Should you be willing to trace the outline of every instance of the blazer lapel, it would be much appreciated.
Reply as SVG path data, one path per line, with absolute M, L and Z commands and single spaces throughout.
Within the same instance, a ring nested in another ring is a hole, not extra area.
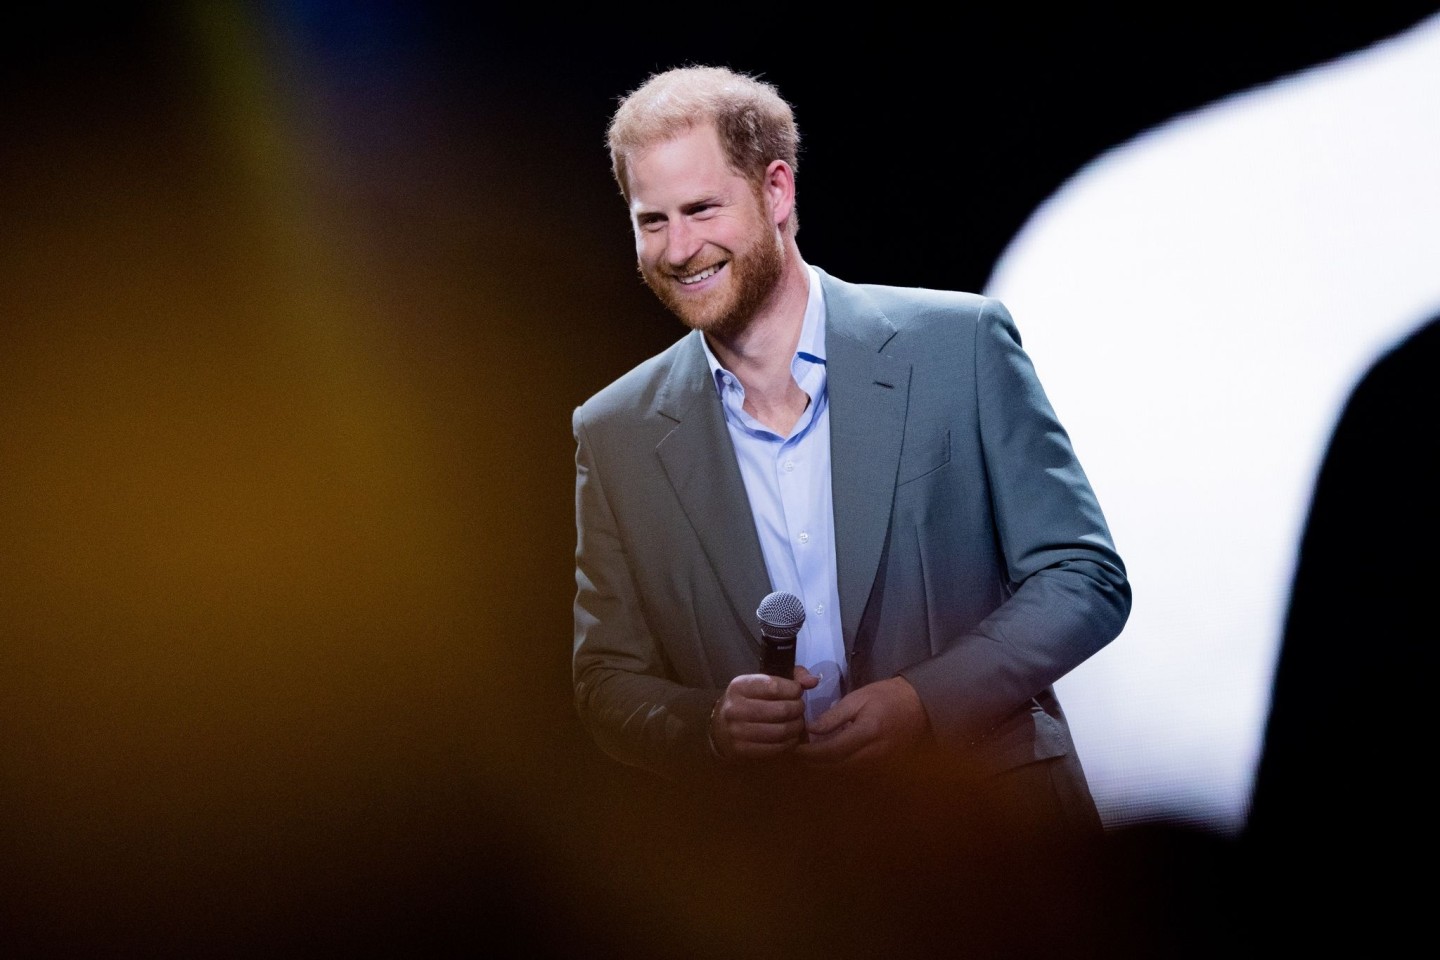
M 656 398 L 656 410 L 677 424 L 658 444 L 655 451 L 737 618 L 748 627 L 753 643 L 762 643 L 755 610 L 771 588 L 743 480 L 698 333 L 693 331 L 682 343 L 675 364 Z
M 838 588 L 846 650 L 854 652 L 857 629 L 867 604 L 886 539 L 894 497 L 909 392 L 910 364 L 879 352 L 896 333 L 894 326 L 861 290 L 821 272 L 827 315 L 826 358 L 830 411 L 832 491 L 836 542 Z

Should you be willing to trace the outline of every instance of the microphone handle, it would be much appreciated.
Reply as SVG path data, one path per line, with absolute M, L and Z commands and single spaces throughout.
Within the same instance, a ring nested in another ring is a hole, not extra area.
M 790 679 L 793 675 L 796 647 L 796 636 L 776 637 L 762 630 L 762 637 L 764 648 L 762 671 L 768 675 Z

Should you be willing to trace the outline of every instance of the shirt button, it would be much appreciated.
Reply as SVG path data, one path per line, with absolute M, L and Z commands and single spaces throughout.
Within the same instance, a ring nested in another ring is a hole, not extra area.
M 803 544 L 808 543 L 809 539 L 809 535 L 808 532 L 801 532 L 798 536 L 799 542 Z
M 815 606 L 815 610 L 814 612 L 818 615 L 823 615 L 825 611 L 825 606 L 823 603 L 819 603 Z
M 783 465 L 783 469 L 787 472 L 792 472 L 794 469 L 794 462 L 790 460 L 786 460 Z

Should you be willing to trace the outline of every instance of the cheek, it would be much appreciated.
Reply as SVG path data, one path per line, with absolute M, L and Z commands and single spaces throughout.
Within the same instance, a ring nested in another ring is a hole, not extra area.
M 642 265 L 650 265 L 656 262 L 665 248 L 659 234 L 652 234 L 637 230 L 635 237 L 635 247 L 637 259 Z

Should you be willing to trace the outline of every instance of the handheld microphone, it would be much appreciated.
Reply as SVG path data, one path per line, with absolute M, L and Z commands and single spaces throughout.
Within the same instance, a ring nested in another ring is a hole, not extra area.
M 796 636 L 805 619 L 805 604 L 793 594 L 785 592 L 772 592 L 762 600 L 757 611 L 764 648 L 762 671 L 768 675 L 791 679 L 795 664 Z

